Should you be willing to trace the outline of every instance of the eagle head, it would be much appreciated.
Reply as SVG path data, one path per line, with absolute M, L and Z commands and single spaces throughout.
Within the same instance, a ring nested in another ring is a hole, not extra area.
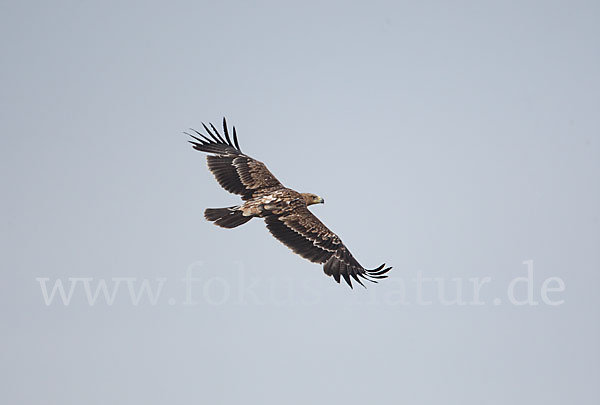
M 311 193 L 301 193 L 307 205 L 307 206 L 315 204 L 324 203 L 324 199 L 323 198 Z

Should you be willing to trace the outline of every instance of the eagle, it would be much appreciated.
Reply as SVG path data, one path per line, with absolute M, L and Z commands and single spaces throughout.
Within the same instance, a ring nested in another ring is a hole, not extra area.
M 342 277 L 352 289 L 352 278 L 365 288 L 362 280 L 373 282 L 387 277 L 390 269 L 383 264 L 374 269 L 366 269 L 356 260 L 338 236 L 329 229 L 307 208 L 312 205 L 325 203 L 323 197 L 310 193 L 300 193 L 283 185 L 267 168 L 265 164 L 243 153 L 239 145 L 235 125 L 232 128 L 231 138 L 226 121 L 223 117 L 223 135 L 209 122 L 210 127 L 202 123 L 206 135 L 194 129 L 189 129 L 196 134 L 184 133 L 192 138 L 190 142 L 196 150 L 207 153 L 207 161 L 208 167 L 220 185 L 229 192 L 241 196 L 243 204 L 222 208 L 207 208 L 203 214 L 206 219 L 223 228 L 235 228 L 255 218 L 262 218 L 271 234 L 294 252 L 314 263 L 322 264 L 325 274 L 334 278 L 338 284 Z

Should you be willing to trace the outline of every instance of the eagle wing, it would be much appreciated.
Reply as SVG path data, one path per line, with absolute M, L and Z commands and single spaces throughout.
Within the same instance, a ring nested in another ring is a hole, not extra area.
M 209 123 L 210 127 L 202 124 L 209 137 L 193 129 L 197 136 L 185 133 L 193 138 L 190 142 L 196 150 L 212 154 L 207 157 L 208 167 L 215 177 L 217 181 L 223 188 L 231 193 L 242 196 L 242 200 L 249 200 L 259 191 L 273 190 L 284 187 L 263 163 L 243 153 L 239 146 L 235 126 L 233 128 L 233 142 L 230 137 L 225 117 L 223 120 L 224 138 L 213 125 Z
M 384 268 L 385 264 L 371 270 L 364 268 L 353 256 L 338 236 L 329 229 L 311 212 L 303 202 L 297 200 L 289 203 L 286 207 L 280 208 L 264 218 L 271 234 L 297 254 L 313 262 L 323 264 L 324 273 L 334 277 L 337 282 L 343 277 L 347 284 L 352 288 L 351 277 L 364 287 L 361 278 L 375 283 L 379 279 L 386 278 L 391 267 Z

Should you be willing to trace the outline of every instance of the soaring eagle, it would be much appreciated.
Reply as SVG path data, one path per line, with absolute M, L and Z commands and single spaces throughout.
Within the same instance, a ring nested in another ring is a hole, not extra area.
M 309 205 L 324 203 L 324 199 L 312 193 L 300 193 L 282 185 L 263 163 L 243 153 L 238 142 L 235 125 L 232 132 L 233 142 L 230 136 L 225 118 L 223 118 L 224 138 L 213 125 L 208 126 L 202 124 L 208 136 L 191 129 L 197 136 L 186 133 L 194 139 L 189 141 L 196 150 L 208 153 L 207 159 L 208 167 L 220 185 L 227 191 L 241 196 L 243 201 L 241 205 L 222 208 L 209 208 L 205 210 L 204 217 L 222 228 L 234 228 L 247 222 L 255 217 L 264 219 L 271 234 L 297 254 L 313 262 L 323 264 L 324 273 L 332 277 L 340 284 L 341 276 L 352 289 L 352 278 L 364 287 L 362 279 L 374 282 L 387 277 L 387 273 L 392 267 L 384 268 L 385 264 L 371 270 L 364 268 L 352 255 L 337 235 L 330 230 L 308 209 Z

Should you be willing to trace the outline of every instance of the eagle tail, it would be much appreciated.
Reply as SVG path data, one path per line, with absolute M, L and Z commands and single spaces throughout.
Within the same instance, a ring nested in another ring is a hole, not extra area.
M 240 207 L 232 206 L 233 207 L 219 208 L 207 208 L 204 213 L 204 217 L 208 220 L 213 222 L 217 225 L 224 228 L 234 228 L 243 224 L 249 221 L 253 217 L 249 216 L 243 216 L 242 210 L 237 209 Z

